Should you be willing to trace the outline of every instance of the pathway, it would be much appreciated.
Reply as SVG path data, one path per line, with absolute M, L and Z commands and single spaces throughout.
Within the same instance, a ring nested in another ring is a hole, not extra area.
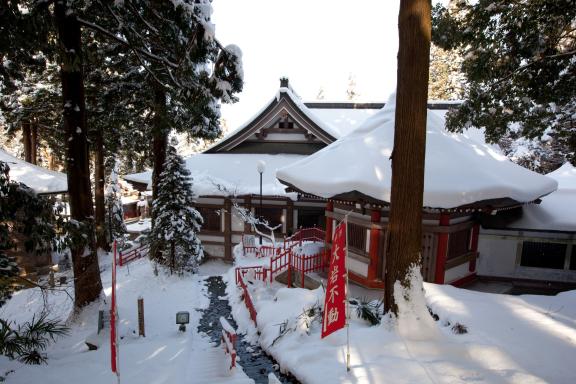
M 198 328 L 198 332 L 208 334 L 212 343 L 220 344 L 221 326 L 219 320 L 220 316 L 226 318 L 235 329 L 237 325 L 231 315 L 231 309 L 225 296 L 225 290 L 226 286 L 221 276 L 211 276 L 206 281 L 210 302 L 210 304 L 207 309 L 203 310 L 203 315 L 200 319 Z M 242 367 L 244 372 L 258 384 L 268 384 L 268 375 L 271 371 L 277 376 L 282 383 L 289 383 L 298 384 L 298 381 L 292 377 L 282 374 L 274 368 L 277 367 L 277 363 L 258 346 L 252 345 L 244 341 L 242 335 L 239 335 L 239 339 L 237 347 L 237 352 L 240 359 L 239 363 Z

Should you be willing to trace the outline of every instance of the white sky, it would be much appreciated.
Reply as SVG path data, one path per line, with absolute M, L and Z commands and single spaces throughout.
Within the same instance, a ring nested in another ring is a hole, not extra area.
M 242 49 L 245 78 L 244 89 L 237 104 L 222 107 L 222 114 L 231 129 L 235 129 L 261 109 L 276 93 L 279 87 L 279 77 L 288 76 L 291 85 L 304 101 L 315 100 L 319 90 L 323 87 L 326 100 L 345 101 L 349 75 L 353 76 L 356 82 L 356 89 L 362 101 L 385 101 L 395 87 L 396 75 L 398 0 L 214 0 L 212 20 L 216 26 L 216 36 L 223 45 L 236 44 Z

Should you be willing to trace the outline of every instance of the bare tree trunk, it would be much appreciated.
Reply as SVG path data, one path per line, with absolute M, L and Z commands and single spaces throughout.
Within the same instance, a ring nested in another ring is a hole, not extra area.
M 70 12 L 65 2 L 57 1 L 54 5 L 55 20 L 61 47 L 61 73 L 62 93 L 64 109 L 63 120 L 64 129 L 67 137 L 67 172 L 71 219 L 88 226 L 88 238 L 86 246 L 76 244 L 71 247 L 75 287 L 75 307 L 79 308 L 97 299 L 102 289 L 98 260 L 95 250 L 94 235 L 91 224 L 93 213 L 90 179 L 85 102 L 81 45 L 81 29 L 74 12 Z
M 24 157 L 25 161 L 32 163 L 32 152 L 31 129 L 31 124 L 28 120 L 24 120 L 23 122 L 22 120 L 22 137 L 24 152 Z
M 38 125 L 37 121 L 33 121 L 31 125 L 30 147 L 30 153 L 31 161 L 29 161 L 33 164 L 37 164 L 38 157 L 37 153 L 38 147 Z
M 106 235 L 105 220 L 105 176 L 104 153 L 103 135 L 101 127 L 97 131 L 95 139 L 95 157 L 94 161 L 95 167 L 95 220 L 96 242 L 97 247 L 109 251 L 109 246 Z
M 399 18 L 399 45 L 397 79 L 397 95 L 395 119 L 395 133 L 392 163 L 392 182 L 389 226 L 390 236 L 390 245 L 386 263 L 386 279 L 385 301 L 386 309 L 397 313 L 397 307 L 393 295 L 393 286 L 396 281 L 400 281 L 403 286 L 408 287 L 411 283 L 405 278 L 412 264 L 420 264 L 425 155 L 428 80 L 429 68 L 429 56 L 431 32 L 431 9 L 430 0 L 401 0 Z
M 166 122 L 167 117 L 166 102 L 166 93 L 162 86 L 156 84 L 154 87 L 154 114 L 152 140 L 153 138 L 153 152 L 154 158 L 152 182 L 153 200 L 157 199 L 158 193 L 158 184 L 160 176 L 163 170 L 163 167 L 166 157 L 167 138 L 169 129 Z M 152 208 L 152 218 L 156 217 Z

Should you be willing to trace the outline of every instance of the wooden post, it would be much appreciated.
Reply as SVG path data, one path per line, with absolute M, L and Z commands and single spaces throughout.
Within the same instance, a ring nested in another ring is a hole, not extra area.
M 232 211 L 231 213 L 232 208 L 232 204 L 230 199 L 226 198 L 224 204 L 225 211 L 224 214 L 224 241 L 225 253 L 224 260 L 227 262 L 233 262 L 232 251 L 232 230 L 231 219 Z
M 476 253 L 478 249 L 479 233 L 479 224 L 475 224 L 472 229 L 470 250 L 475 253 Z M 469 265 L 469 272 L 475 272 L 476 270 L 476 264 L 477 256 L 475 256 L 473 260 L 470 260 Z
M 378 255 L 380 240 L 380 235 L 381 229 L 377 226 L 373 224 L 380 224 L 381 212 L 379 209 L 372 209 L 371 216 L 371 221 L 372 225 L 370 229 L 370 233 L 369 254 L 370 260 L 368 268 L 367 279 L 370 281 L 375 280 L 377 274 L 378 262 Z
M 144 302 L 142 297 L 139 297 L 137 302 L 138 312 L 138 320 L 139 332 L 139 336 L 145 337 L 145 333 L 144 312 Z
M 292 265 L 291 267 L 292 261 L 292 252 L 290 249 L 288 252 L 288 267 L 287 284 L 288 288 L 291 288 L 292 284 L 291 285 L 292 277 Z
M 447 256 L 449 235 L 448 233 L 438 233 L 438 242 L 436 258 L 435 279 L 435 283 L 440 284 L 444 284 L 445 272 L 445 268 Z M 449 226 L 450 216 L 446 213 L 441 213 L 439 221 L 439 226 Z
M 293 201 L 289 198 L 287 198 L 286 217 L 286 234 L 293 234 L 294 230 L 294 205 Z

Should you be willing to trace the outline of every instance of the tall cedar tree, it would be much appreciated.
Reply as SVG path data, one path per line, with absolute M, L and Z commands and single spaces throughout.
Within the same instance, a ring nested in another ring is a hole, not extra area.
M 171 272 L 176 271 L 181 272 L 186 271 L 195 272 L 199 263 L 203 257 L 203 250 L 199 239 L 197 235 L 203 223 L 202 217 L 194 207 L 195 203 L 195 197 L 192 191 L 190 173 L 186 168 L 184 160 L 177 154 L 176 149 L 177 142 L 173 139 L 166 152 L 166 158 L 158 185 L 158 196 L 153 202 L 153 209 L 157 212 L 154 218 L 154 224 L 149 237 L 152 257 L 159 263 L 169 268 Z
M 412 266 L 421 264 L 422 214 L 424 179 L 429 60 L 431 31 L 431 9 L 430 0 L 401 0 L 399 15 L 399 41 L 394 146 L 392 157 L 392 178 L 389 228 L 390 244 L 385 267 L 385 305 L 387 310 L 397 313 L 397 306 L 394 300 L 393 289 L 395 282 L 399 281 L 404 288 L 410 286 L 407 274 Z
M 467 1 L 452 1 L 448 9 L 438 4 L 434 9 L 433 42 L 443 48 L 459 50 L 464 58 L 462 69 L 467 78 L 468 86 L 465 91 L 465 102 L 456 110 L 448 113 L 447 128 L 453 131 L 460 131 L 470 126 L 485 127 L 487 140 L 495 142 L 508 136 L 512 138 L 542 139 L 554 142 L 550 147 L 563 157 L 576 164 L 576 61 L 576 0 L 533 0 L 521 1 L 489 0 Z
M 131 53 L 137 57 L 143 78 L 141 92 L 142 99 L 150 106 L 152 122 L 150 132 L 154 159 L 152 184 L 153 198 L 157 198 L 159 177 L 165 160 L 168 134 L 172 129 L 199 138 L 213 139 L 221 135 L 219 102 L 234 102 L 238 99 L 233 95 L 242 90 L 242 80 L 241 53 L 237 46 L 231 45 L 223 48 L 216 40 L 214 34 L 214 26 L 210 21 L 212 10 L 211 0 L 189 0 L 160 2 L 149 0 L 134 1 L 127 0 L 120 3 L 114 8 L 107 7 L 122 23 L 119 31 L 134 48 Z M 161 56 L 163 60 L 154 60 L 153 56 Z

